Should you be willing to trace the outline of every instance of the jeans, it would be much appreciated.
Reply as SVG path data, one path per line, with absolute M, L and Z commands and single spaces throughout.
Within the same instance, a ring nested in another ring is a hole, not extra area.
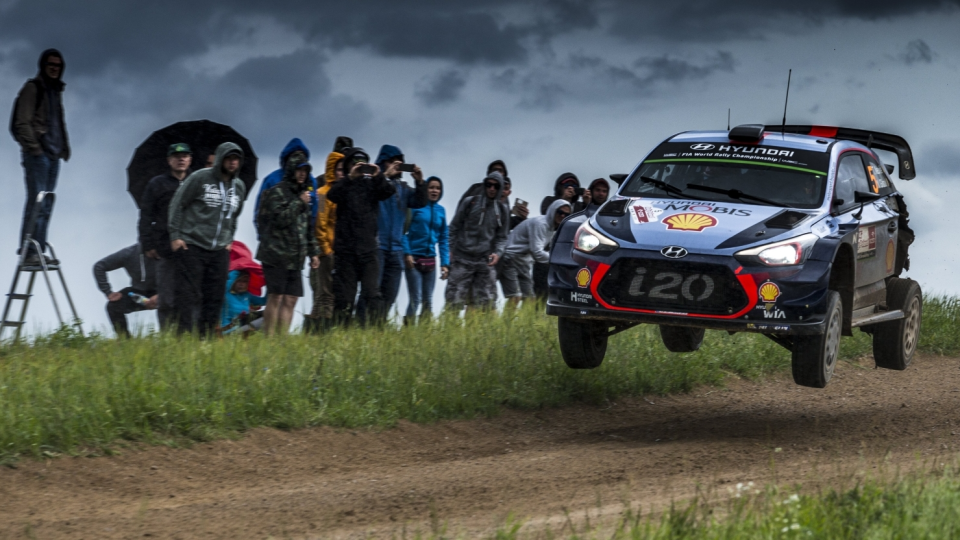
M 53 192 L 56 187 L 60 164 L 59 158 L 50 158 L 46 154 L 35 156 L 26 152 L 22 152 L 22 164 L 24 168 L 26 189 L 26 201 L 22 221 L 20 241 L 21 247 L 27 234 L 31 234 L 33 239 L 39 243 L 41 250 L 46 251 L 47 230 L 53 206 L 53 199 L 45 199 L 43 204 L 38 213 L 36 224 L 33 230 L 27 231 L 28 221 L 34 208 L 38 194 L 42 191 Z M 32 254 L 35 250 L 32 244 L 28 249 L 28 255 Z
M 379 270 L 378 258 L 376 252 L 358 253 L 350 253 L 336 252 L 334 256 L 333 285 L 335 316 L 341 324 L 349 324 L 352 319 L 352 314 L 357 292 L 358 281 L 360 285 L 360 300 L 357 304 L 357 318 L 364 326 L 369 322 L 380 324 L 383 316 L 382 299 L 378 282 Z
M 423 308 L 422 315 L 427 315 L 432 313 L 432 301 L 436 280 L 437 272 L 435 267 L 432 271 L 425 273 L 420 271 L 415 268 L 409 268 L 405 269 L 406 279 L 409 297 L 409 303 L 406 312 L 407 317 L 415 317 L 422 302 Z
M 395 251 L 377 250 L 377 255 L 379 270 L 378 279 L 381 301 L 381 306 L 384 316 L 388 315 L 398 295 L 402 277 L 404 271 L 403 254 L 402 250 Z M 357 310 L 359 314 L 366 311 L 365 301 L 362 297 L 359 301 Z
M 175 303 L 179 318 L 178 331 L 182 333 L 197 330 L 202 337 L 210 334 L 218 327 L 221 316 L 221 310 L 225 297 L 229 263 L 229 253 L 227 249 L 215 250 L 206 250 L 194 245 L 188 245 L 188 249 L 182 249 L 174 253 L 173 257 L 178 271 L 177 278 Z

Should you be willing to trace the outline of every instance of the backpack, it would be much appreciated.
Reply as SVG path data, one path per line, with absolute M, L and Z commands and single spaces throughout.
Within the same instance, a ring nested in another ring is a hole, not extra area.
M 14 102 L 9 123 L 9 130 L 14 139 L 18 141 L 15 127 L 16 113 L 22 93 L 22 90 L 17 96 Z M 27 84 L 33 84 L 36 88 L 37 94 L 37 98 L 35 103 L 34 116 L 39 109 L 42 102 L 41 96 L 43 90 L 38 80 L 34 78 L 27 81 Z

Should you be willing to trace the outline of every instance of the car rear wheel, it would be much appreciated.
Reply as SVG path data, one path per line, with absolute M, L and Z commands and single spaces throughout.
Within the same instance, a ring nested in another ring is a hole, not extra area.
M 605 355 L 608 340 L 607 325 L 599 321 L 581 320 L 563 317 L 558 317 L 558 332 L 560 348 L 565 363 L 572 369 L 592 369 L 600 366 Z
M 706 329 L 700 328 L 681 327 L 666 325 L 660 325 L 659 328 L 663 343 L 670 352 L 679 353 L 693 352 L 699 349 L 703 341 Z
M 905 370 L 911 362 L 917 347 L 922 319 L 922 293 L 919 285 L 911 279 L 892 278 L 887 284 L 887 307 L 891 310 L 902 310 L 905 318 L 878 324 L 873 331 L 873 352 L 877 367 L 896 370 Z
M 796 336 L 793 342 L 792 355 L 792 372 L 795 383 L 799 385 L 816 388 L 824 388 L 832 376 L 837 362 L 842 326 L 842 305 L 839 293 L 835 291 L 829 291 L 827 300 L 826 327 L 824 334 L 808 336 Z

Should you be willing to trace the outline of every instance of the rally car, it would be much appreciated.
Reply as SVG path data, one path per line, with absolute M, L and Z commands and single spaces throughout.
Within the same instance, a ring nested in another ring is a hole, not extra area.
M 792 352 L 792 372 L 796 384 L 821 388 L 829 382 L 836 364 L 841 335 L 850 336 L 855 327 L 873 335 L 874 358 L 878 367 L 903 370 L 910 364 L 919 338 L 923 297 L 917 282 L 899 276 L 909 268 L 908 248 L 914 237 L 904 200 L 890 177 L 896 169 L 901 180 L 914 179 L 915 169 L 910 145 L 900 136 L 838 127 L 743 125 L 728 131 L 680 133 L 664 141 L 628 175 L 611 175 L 622 186 L 591 218 L 582 213 L 569 216 L 556 232 L 551 250 L 547 313 L 558 317 L 560 351 L 569 368 L 597 368 L 604 358 L 608 337 L 641 323 L 657 324 L 665 347 L 672 352 L 694 352 L 701 346 L 705 329 L 762 333 Z M 884 165 L 875 149 L 896 154 L 898 166 Z

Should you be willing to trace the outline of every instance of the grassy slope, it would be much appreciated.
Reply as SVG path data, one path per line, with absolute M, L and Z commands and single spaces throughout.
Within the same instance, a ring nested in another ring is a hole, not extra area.
M 753 378 L 784 369 L 790 364 L 788 352 L 759 335 L 711 333 L 699 353 L 672 355 L 662 347 L 656 327 L 638 327 L 612 338 L 603 367 L 589 372 L 568 370 L 559 357 L 555 320 L 528 310 L 511 317 L 484 315 L 465 321 L 445 321 L 408 329 L 338 331 L 322 336 L 294 336 L 278 341 L 261 337 L 205 342 L 160 335 L 124 341 L 77 337 L 66 330 L 40 339 L 33 346 L 7 345 L 0 347 L 0 458 L 102 447 L 118 439 L 147 440 L 170 437 L 209 439 L 256 426 L 295 427 L 324 424 L 338 426 L 385 426 L 403 418 L 419 422 L 494 414 L 503 406 L 530 408 L 561 405 L 576 401 L 599 402 L 625 395 L 685 392 L 699 385 L 720 384 L 728 373 Z M 960 299 L 927 298 L 921 350 L 944 355 L 960 351 L 960 334 L 955 330 L 960 313 Z M 842 354 L 848 358 L 870 353 L 870 337 L 857 332 L 843 341 Z

